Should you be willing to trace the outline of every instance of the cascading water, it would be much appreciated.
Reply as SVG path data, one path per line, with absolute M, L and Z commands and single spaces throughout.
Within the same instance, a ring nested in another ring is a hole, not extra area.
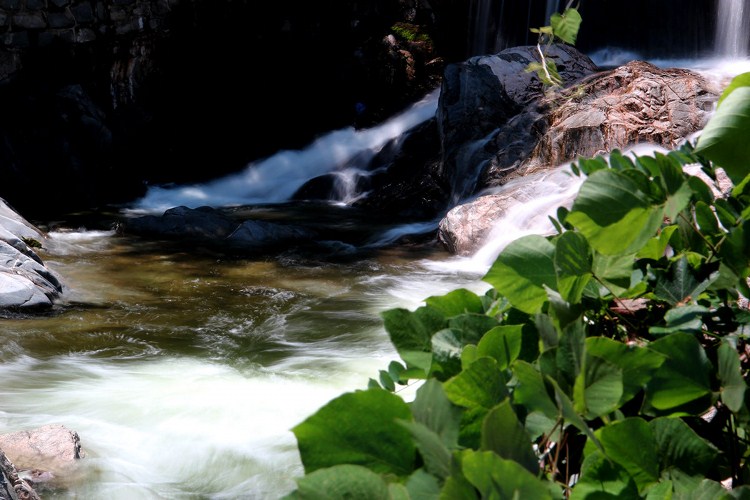
M 716 37 L 715 41 L 716 45 L 716 55 L 720 57 L 735 58 L 747 57 L 748 53 L 748 44 L 750 41 L 750 31 L 749 24 L 750 6 L 746 5 L 746 0 L 719 0 L 718 4 Z

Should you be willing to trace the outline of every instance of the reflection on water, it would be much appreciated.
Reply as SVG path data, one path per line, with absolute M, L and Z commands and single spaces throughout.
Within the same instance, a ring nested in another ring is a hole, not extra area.
M 110 232 L 53 233 L 44 261 L 67 283 L 66 304 L 52 316 L 37 318 L 5 318 L 0 336 L 0 433 L 59 423 L 78 432 L 88 456 L 81 462 L 85 476 L 66 490 L 45 492 L 44 498 L 156 499 L 161 498 L 276 498 L 293 489 L 302 469 L 291 428 L 332 398 L 351 390 L 361 389 L 396 357 L 378 313 L 392 307 L 417 307 L 426 296 L 451 291 L 462 278 L 451 272 L 442 276 L 422 269 L 417 256 L 407 250 L 384 250 L 362 260 L 344 264 L 296 261 L 292 258 L 228 260 L 212 256 L 150 250 L 143 241 L 135 244 Z M 474 276 L 466 276 L 469 286 L 477 286 Z

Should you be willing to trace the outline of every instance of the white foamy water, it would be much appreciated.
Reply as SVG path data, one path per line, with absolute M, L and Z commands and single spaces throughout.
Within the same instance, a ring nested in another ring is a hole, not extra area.
M 182 205 L 193 208 L 201 206 L 226 206 L 281 202 L 287 200 L 307 181 L 315 177 L 342 169 L 351 159 L 365 155 L 371 159 L 389 140 L 399 137 L 407 131 L 434 116 L 440 90 L 435 90 L 400 114 L 373 128 L 362 130 L 349 128 L 333 131 L 322 136 L 302 150 L 285 150 L 265 159 L 250 164 L 240 173 L 231 175 L 203 184 L 173 187 L 151 187 L 145 196 L 131 207 L 133 213 L 160 212 L 169 208 Z

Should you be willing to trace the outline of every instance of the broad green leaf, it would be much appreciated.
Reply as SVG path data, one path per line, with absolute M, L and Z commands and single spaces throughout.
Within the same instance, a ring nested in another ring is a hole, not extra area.
M 726 97 L 733 91 L 737 88 L 742 87 L 750 87 L 750 72 L 746 72 L 735 76 L 731 81 L 728 86 L 724 89 L 718 101 L 717 106 L 720 106 Z
M 574 486 L 570 496 L 570 500 L 582 500 L 602 498 L 615 498 L 625 500 L 638 500 L 642 498 L 639 494 L 636 484 L 624 468 L 616 463 L 607 459 L 601 451 L 596 450 L 584 459 L 579 480 Z
M 504 372 L 498 366 L 494 359 L 487 357 L 478 359 L 466 369 L 443 384 L 445 392 L 449 400 L 462 407 L 471 408 L 481 407 L 486 409 L 490 409 L 507 397 L 508 393 Z
M 453 330 L 447 329 L 436 332 L 432 339 L 432 351 L 433 363 L 430 370 L 430 374 L 437 377 L 441 380 L 445 380 L 461 371 L 461 361 L 462 343 L 457 334 Z
M 688 305 L 673 308 L 667 311 L 664 318 L 666 323 L 664 327 L 653 326 L 649 328 L 649 332 L 655 335 L 668 334 L 677 332 L 681 332 L 697 334 L 702 331 L 703 321 L 703 316 L 711 312 L 708 308 L 698 305 Z
M 462 460 L 462 468 L 464 476 L 479 490 L 481 498 L 505 500 L 522 499 L 549 500 L 553 498 L 547 485 L 541 480 L 514 461 L 504 459 L 489 451 L 467 451 Z
M 666 359 L 647 384 L 643 411 L 648 415 L 687 415 L 700 414 L 711 405 L 711 391 L 710 377 L 712 366 L 703 348 L 694 335 L 683 333 L 675 333 L 651 343 L 648 348 L 663 354 Z
M 564 14 L 555 13 L 551 15 L 550 22 L 554 36 L 566 43 L 571 45 L 575 45 L 582 18 L 578 11 L 574 8 L 568 8 L 562 13 Z
M 577 377 L 581 371 L 584 362 L 585 340 L 586 335 L 581 320 L 573 323 L 563 330 L 557 350 L 556 357 L 557 376 L 555 377 L 557 381 L 567 394 L 571 394 Z
M 631 417 L 620 421 L 614 422 L 600 429 L 597 433 L 601 444 L 607 457 L 625 469 L 635 482 L 640 493 L 651 484 L 658 481 L 660 475 L 656 441 L 652 430 L 646 421 L 638 417 Z
M 430 500 L 437 499 L 440 494 L 441 486 L 439 480 L 434 476 L 421 469 L 417 469 L 407 480 L 406 485 L 409 500 Z
M 539 461 L 533 450 L 530 436 L 518 419 L 509 401 L 507 400 L 491 410 L 485 418 L 482 430 L 481 450 L 493 451 L 502 458 L 513 460 L 535 475 L 539 472 Z
M 409 368 L 415 367 L 423 370 L 425 374 L 429 372 L 432 361 L 431 346 L 431 341 L 433 334 L 448 325 L 444 316 L 437 310 L 427 307 L 421 307 L 413 312 L 400 308 L 392 309 L 381 313 L 385 328 L 389 335 L 391 341 L 401 357 L 406 363 Z
M 744 402 L 747 385 L 743 377 L 738 352 L 728 341 L 723 340 L 718 349 L 718 376 L 721 383 L 721 397 L 722 401 L 732 412 L 737 413 L 742 409 Z
M 665 256 L 666 250 L 673 233 L 677 230 L 677 226 L 673 225 L 670 225 L 661 230 L 658 236 L 659 237 L 651 238 L 643 248 L 635 255 L 639 258 L 645 258 L 654 260 L 658 260 Z M 632 268 L 632 260 L 631 262 L 631 270 Z
M 709 236 L 723 234 L 719 227 L 715 214 L 709 205 L 699 200 L 695 205 L 695 216 L 698 227 L 704 235 Z
M 658 277 L 654 290 L 655 295 L 659 298 L 673 305 L 687 301 L 697 299 L 697 295 L 707 287 L 708 283 L 701 282 L 696 279 L 692 273 L 686 257 L 683 256 L 670 264 L 670 271 L 669 275 L 663 274 Z
M 667 480 L 662 478 L 659 482 L 652 485 L 644 492 L 646 500 L 670 500 L 674 499 L 673 484 L 671 480 Z
M 513 306 L 522 311 L 531 314 L 538 312 L 547 299 L 547 294 L 543 285 L 555 288 L 557 280 L 554 265 L 554 258 L 555 246 L 542 236 L 530 235 L 515 240 L 505 247 L 483 279 L 496 288 L 499 293 L 507 297 Z
M 747 132 L 750 128 L 750 87 L 742 86 L 735 89 L 726 96 L 702 131 L 695 148 L 696 153 L 705 157 L 723 168 L 734 184 L 739 184 L 746 176 L 750 170 L 750 164 L 747 160 L 750 156 L 750 143 L 747 139 Z
M 655 156 L 659 164 L 659 178 L 660 184 L 667 196 L 664 208 L 665 216 L 671 220 L 675 219 L 678 213 L 685 209 L 688 205 L 692 196 L 692 190 L 690 186 L 687 182 L 682 167 L 676 159 L 657 152 Z
M 358 465 L 341 464 L 333 467 L 318 470 L 297 479 L 298 488 L 296 492 L 285 498 L 299 500 L 345 500 L 349 499 L 368 500 L 392 500 L 387 483 L 381 476 L 365 467 Z
M 388 483 L 388 485 L 390 500 L 413 500 L 410 494 L 405 485 L 398 483 Z M 431 497 L 436 499 L 436 496 Z
M 411 412 L 406 402 L 400 397 L 384 390 L 372 389 L 344 394 L 332 400 L 293 429 L 306 473 L 341 464 L 361 465 L 379 473 L 405 476 L 411 473 L 416 451 L 409 432 L 396 423 L 396 419 L 411 420 Z
M 450 475 L 451 465 L 451 452 L 438 434 L 424 425 L 418 422 L 397 420 L 397 422 L 410 432 L 424 462 L 426 470 L 430 473 L 441 479 L 445 479 Z
M 548 312 L 548 316 L 553 320 L 553 324 L 557 330 L 562 330 L 572 323 L 582 318 L 583 306 L 579 303 L 576 304 L 565 301 L 557 291 L 544 287 L 547 292 L 549 305 Z
M 622 297 L 630 287 L 631 283 L 631 277 L 633 272 L 635 259 L 635 254 L 628 254 L 613 256 L 604 255 L 598 252 L 594 253 L 593 269 L 594 275 L 605 284 L 611 292 L 618 296 Z
M 652 206 L 648 198 L 629 177 L 613 170 L 600 170 L 591 174 L 582 185 L 567 220 L 583 234 L 593 248 L 605 255 L 615 255 L 638 252 L 662 225 L 664 211 L 661 206 Z
M 455 448 L 458 442 L 459 426 L 461 419 L 461 409 L 453 405 L 448 398 L 441 383 L 434 379 L 429 379 L 417 390 L 415 399 L 410 406 L 415 421 L 425 425 L 429 429 L 435 432 L 449 449 Z
M 748 266 L 750 263 L 750 221 L 743 221 L 742 224 L 731 229 L 720 249 L 719 254 L 722 264 L 728 266 L 740 277 L 747 277 L 748 273 Z
M 453 473 L 446 481 L 440 493 L 439 500 L 453 500 L 457 499 L 468 500 L 479 500 L 480 498 L 474 486 L 461 474 L 457 474 Z M 430 498 L 419 499 L 421 500 L 434 500 L 434 497 Z
M 597 224 L 604 227 L 620 221 L 632 210 L 636 208 L 647 208 L 650 204 L 648 197 L 638 189 L 635 181 L 619 172 L 608 169 L 593 171 L 584 182 L 581 187 L 568 217 L 575 212 L 584 212 Z
M 660 463 L 659 469 L 677 468 L 689 475 L 696 476 L 696 475 L 705 476 L 718 455 L 718 449 L 707 441 L 702 438 L 681 419 L 675 418 L 659 417 L 649 422 L 649 426 L 652 430 L 658 452 Z
M 556 419 L 560 413 L 557 406 L 551 398 L 547 391 L 543 377 L 532 365 L 524 361 L 518 360 L 513 364 L 513 372 L 515 377 L 516 383 L 513 393 L 513 403 L 525 406 L 529 412 L 538 411 L 552 419 Z
M 556 241 L 554 259 L 554 264 L 557 277 L 557 288 L 564 299 L 569 302 L 574 303 L 580 302 L 585 286 L 591 278 L 593 258 L 591 248 L 583 235 L 573 231 L 569 231 L 562 234 Z
M 449 320 L 449 328 L 458 335 L 462 347 L 468 344 L 477 344 L 486 332 L 495 327 L 499 324 L 495 318 L 482 314 L 468 313 L 455 316 Z
M 589 354 L 602 358 L 619 367 L 622 372 L 623 392 L 620 404 L 623 404 L 631 399 L 644 388 L 651 378 L 653 373 L 660 367 L 666 358 L 663 354 L 644 347 L 629 345 L 603 337 L 592 337 L 586 339 L 586 349 Z
M 508 326 L 498 326 L 487 332 L 480 341 L 477 347 L 477 356 L 488 356 L 493 358 L 497 361 L 499 369 L 506 369 L 520 356 L 523 340 L 523 325 L 510 325 Z
M 619 407 L 619 403 L 622 397 L 624 388 L 622 370 L 615 365 L 601 358 L 587 354 L 582 372 L 576 378 L 574 394 L 574 405 L 576 412 L 583 415 L 590 420 L 597 418 L 610 413 Z
M 475 313 L 479 314 L 483 313 L 483 308 L 481 298 L 474 293 L 466 289 L 460 288 L 443 295 L 430 297 L 425 300 L 426 305 L 431 307 L 443 314 L 444 318 L 450 318 L 457 315 L 467 313 Z

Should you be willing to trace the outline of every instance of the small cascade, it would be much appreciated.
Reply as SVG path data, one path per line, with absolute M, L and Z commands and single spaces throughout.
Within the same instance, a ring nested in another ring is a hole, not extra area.
M 716 46 L 716 55 L 720 57 L 737 58 L 747 57 L 748 53 L 748 41 L 750 37 L 749 21 L 748 16 L 750 9 L 746 4 L 746 0 L 719 0 L 718 3 L 716 36 L 715 40 Z
M 286 202 L 306 182 L 318 176 L 335 173 L 350 168 L 353 164 L 364 165 L 388 143 L 435 116 L 440 89 L 436 89 L 404 111 L 381 124 L 367 130 L 357 130 L 350 128 L 335 130 L 319 138 L 304 149 L 281 151 L 272 156 L 248 165 L 244 171 L 211 181 L 204 184 L 171 187 L 151 186 L 145 196 L 134 204 L 129 213 L 160 213 L 167 209 L 181 205 L 193 208 L 201 206 L 231 206 Z

